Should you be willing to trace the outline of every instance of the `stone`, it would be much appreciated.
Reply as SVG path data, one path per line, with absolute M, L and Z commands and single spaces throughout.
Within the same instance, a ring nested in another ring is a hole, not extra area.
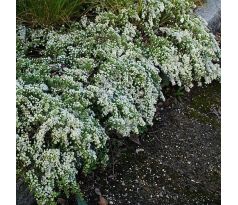
M 200 7 L 198 7 L 195 11 L 195 13 L 203 18 L 208 24 L 209 29 L 214 33 L 222 31 L 221 30 L 221 1 L 219 0 L 206 0 L 204 4 Z
M 26 185 L 23 181 L 22 179 L 19 179 L 16 184 L 16 205 L 35 205 L 36 203 L 36 201 L 33 196 L 29 191 L 28 187 Z

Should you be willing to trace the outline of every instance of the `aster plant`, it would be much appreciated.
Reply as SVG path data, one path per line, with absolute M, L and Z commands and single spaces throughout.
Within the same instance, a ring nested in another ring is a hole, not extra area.
M 214 80 L 220 80 L 220 49 L 214 37 L 206 27 L 206 22 L 193 14 L 194 4 L 188 0 L 146 0 L 115 13 L 98 8 L 95 12 L 98 14 L 93 19 L 83 16 L 80 21 L 72 23 L 69 28 L 62 27 L 58 29 L 52 28 L 42 28 L 34 29 L 21 25 L 17 26 L 17 140 L 17 172 L 26 182 L 39 204 L 56 204 L 56 198 L 62 193 L 68 196 L 73 193 L 80 193 L 76 178 L 79 169 L 86 174 L 98 166 L 104 166 L 108 160 L 106 143 L 111 132 L 127 137 L 132 133 L 139 134 L 143 127 L 152 123 L 158 100 L 164 100 L 163 91 L 161 86 L 164 75 L 172 85 L 184 86 L 188 92 L 195 84 L 201 85 L 210 83 Z

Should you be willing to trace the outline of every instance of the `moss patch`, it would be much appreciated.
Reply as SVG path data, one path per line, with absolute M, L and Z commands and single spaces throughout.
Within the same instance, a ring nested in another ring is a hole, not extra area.
M 204 88 L 198 88 L 194 90 L 193 91 L 190 98 L 191 102 L 187 108 L 187 114 L 191 117 L 201 122 L 210 124 L 217 127 L 220 123 L 220 106 L 221 102 L 220 97 L 221 99 L 220 91 L 221 93 L 221 87 L 220 83 L 215 83 L 211 85 L 203 87 Z

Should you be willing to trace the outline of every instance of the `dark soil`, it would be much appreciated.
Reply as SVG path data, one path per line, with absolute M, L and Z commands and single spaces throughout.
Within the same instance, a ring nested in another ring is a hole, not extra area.
M 220 84 L 214 83 L 204 88 L 195 88 L 189 93 L 183 96 L 181 92 L 169 97 L 165 103 L 159 103 L 153 127 L 149 128 L 145 135 L 139 136 L 141 146 L 127 139 L 112 139 L 111 146 L 115 150 L 111 152 L 109 165 L 105 170 L 96 172 L 88 176 L 79 184 L 85 196 L 85 199 L 89 205 L 96 205 L 98 198 L 94 191 L 95 188 L 99 188 L 102 194 L 109 202 L 109 204 L 124 205 L 128 204 L 137 205 L 167 205 L 180 204 L 185 205 L 202 204 L 215 205 L 220 204 L 220 96 Z M 178 99 L 182 96 L 181 102 Z

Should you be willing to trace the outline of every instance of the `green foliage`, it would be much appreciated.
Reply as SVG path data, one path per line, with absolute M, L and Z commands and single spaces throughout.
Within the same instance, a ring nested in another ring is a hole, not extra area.
M 195 4 L 198 6 L 200 6 L 204 4 L 205 2 L 205 0 L 194 0 Z
M 84 199 L 83 199 L 81 195 L 78 194 L 76 197 L 77 205 L 87 205 L 87 204 Z
M 218 63 L 220 55 L 220 51 L 213 35 L 208 32 L 204 21 L 192 14 L 193 2 L 186 0 L 146 0 L 117 12 L 99 10 L 95 19 L 89 19 L 84 15 L 79 22 L 72 23 L 68 28 L 62 27 L 58 29 L 49 28 L 41 29 L 33 29 L 19 25 L 17 29 L 17 171 L 25 180 L 36 197 L 39 204 L 55 204 L 55 198 L 61 193 L 68 194 L 80 192 L 76 180 L 77 170 L 82 170 L 87 173 L 99 165 L 104 165 L 107 159 L 107 151 L 106 144 L 110 130 L 124 136 L 128 136 L 132 133 L 139 133 L 147 124 L 151 125 L 155 111 L 155 105 L 158 100 L 164 100 L 162 87 L 169 83 L 183 88 L 187 91 L 196 83 L 201 86 L 214 80 L 220 80 L 220 67 Z
M 74 16 L 80 14 L 79 10 L 82 5 L 83 1 L 84 0 L 17 0 L 17 16 L 20 20 L 29 24 L 36 25 L 53 25 L 57 24 L 66 23 Z
M 17 17 L 19 21 L 33 26 L 48 26 L 55 25 L 53 26 L 64 24 L 69 24 L 71 20 L 79 19 L 83 15 L 87 13 L 91 10 L 95 10 L 96 8 L 101 10 L 108 11 L 112 11 L 118 13 L 123 9 L 128 8 L 134 5 L 135 0 L 17 0 Z M 138 0 L 140 6 L 142 4 L 142 0 Z

